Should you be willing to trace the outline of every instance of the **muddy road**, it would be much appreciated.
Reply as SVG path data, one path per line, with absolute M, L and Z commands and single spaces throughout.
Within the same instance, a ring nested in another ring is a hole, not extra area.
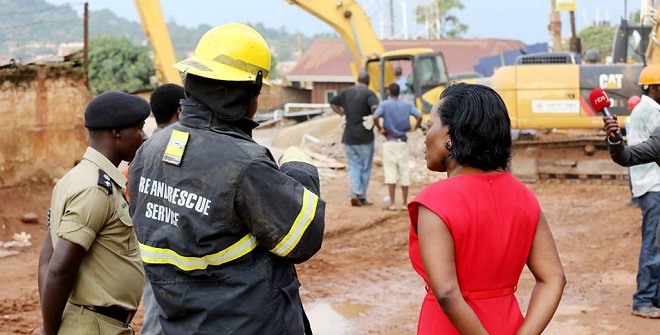
M 322 250 L 311 260 L 298 266 L 302 285 L 301 292 L 316 334 L 349 335 L 356 334 L 414 334 L 419 307 L 425 292 L 423 283 L 411 268 L 407 255 L 408 219 L 406 212 L 382 211 L 380 202 L 387 192 L 382 182 L 382 168 L 375 166 L 369 195 L 375 206 L 357 208 L 349 206 L 347 176 L 345 170 L 330 170 L 323 173 L 322 196 L 327 202 L 326 234 Z M 625 206 L 629 193 L 626 181 L 541 182 L 529 185 L 538 196 L 554 234 L 567 275 L 568 282 L 559 310 L 545 334 L 654 334 L 660 326 L 660 320 L 649 320 L 630 316 L 631 297 L 635 287 L 635 279 L 640 240 L 641 215 L 638 208 Z M 32 246 L 18 249 L 18 254 L 0 258 L 0 334 L 28 334 L 41 323 L 36 280 L 38 252 L 45 232 L 45 214 L 52 189 L 50 185 L 32 185 L 0 190 L 0 241 L 9 241 L 14 233 L 26 232 L 32 235 Z M 411 194 L 416 194 L 423 186 L 440 176 L 426 172 L 422 160 L 414 161 Z M 516 294 L 524 311 L 533 285 L 533 277 L 525 270 Z M 39 214 L 40 222 L 35 225 L 24 224 L 19 219 L 26 211 Z M 140 310 L 133 323 L 138 331 L 143 319 Z

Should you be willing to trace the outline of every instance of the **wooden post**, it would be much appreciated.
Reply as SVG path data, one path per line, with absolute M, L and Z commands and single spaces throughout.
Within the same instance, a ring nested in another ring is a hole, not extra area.
M 83 50 L 83 69 L 84 73 L 85 83 L 89 88 L 88 79 L 88 58 L 89 48 L 88 44 L 89 26 L 89 17 L 88 2 L 84 2 L 84 34 L 83 41 L 84 45 Z
M 556 9 L 556 0 L 551 0 L 551 4 L 550 23 L 549 21 L 548 29 L 552 37 L 553 51 L 557 52 L 558 51 L 563 51 L 562 45 L 561 34 L 561 20 L 560 13 Z

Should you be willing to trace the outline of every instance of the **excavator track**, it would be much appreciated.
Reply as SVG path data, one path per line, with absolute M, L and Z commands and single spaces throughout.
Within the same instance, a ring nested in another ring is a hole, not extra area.
M 562 138 L 550 138 L 528 139 L 520 139 L 513 142 L 514 149 L 520 147 L 532 147 L 555 148 L 578 147 L 585 147 L 589 145 L 597 146 L 602 148 L 607 149 L 604 139 L 604 136 L 586 135 L 578 135 Z
M 520 139 L 513 142 L 512 173 L 527 182 L 548 181 L 555 181 L 596 182 L 600 181 L 628 183 L 628 168 L 620 166 L 611 161 L 603 135 L 571 135 L 567 136 L 541 137 L 531 139 Z

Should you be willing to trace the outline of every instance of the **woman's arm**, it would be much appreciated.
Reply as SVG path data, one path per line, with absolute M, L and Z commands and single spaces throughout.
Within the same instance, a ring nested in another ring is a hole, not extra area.
M 563 269 L 554 240 L 543 212 L 541 213 L 536 231 L 527 262 L 527 266 L 535 277 L 536 281 L 524 321 L 517 333 L 518 335 L 527 334 L 541 334 L 552 318 L 556 310 L 561 299 L 566 282 L 566 278 Z
M 452 237 L 443 220 L 421 204 L 418 211 L 418 226 L 417 230 L 421 255 L 425 271 L 428 277 L 430 286 L 443 311 L 458 331 L 462 334 L 488 334 L 473 311 L 467 304 L 461 294 L 457 279 L 454 255 L 454 245 Z

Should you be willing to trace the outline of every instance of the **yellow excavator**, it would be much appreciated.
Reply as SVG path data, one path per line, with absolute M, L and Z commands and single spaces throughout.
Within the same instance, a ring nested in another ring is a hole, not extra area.
M 654 10 L 654 19 L 642 18 L 642 24 L 629 24 L 626 20 L 622 20 L 614 35 L 612 63 L 604 64 L 599 62 L 578 64 L 573 54 L 566 52 L 553 52 L 522 55 L 516 60 L 516 64 L 499 68 L 487 83 L 501 95 L 509 109 L 513 128 L 578 129 L 602 129 L 602 122 L 588 100 L 589 93 L 595 88 L 606 90 L 612 103 L 609 111 L 620 116 L 625 116 L 631 114 L 626 105 L 629 97 L 642 94 L 637 82 L 642 68 L 647 64 L 660 62 L 659 42 L 656 37 L 660 15 L 660 1 L 655 1 Z M 622 128 L 625 117 L 619 117 Z
M 501 95 L 509 110 L 513 128 L 535 128 L 582 129 L 586 128 L 602 129 L 602 122 L 589 103 L 588 96 L 593 89 L 601 88 L 607 91 L 612 100 L 612 112 L 619 115 L 628 115 L 627 101 L 630 96 L 639 93 L 638 78 L 643 64 L 577 64 L 570 53 L 543 53 L 519 56 L 517 64 L 500 68 L 491 76 L 489 85 Z
M 448 83 L 448 75 L 443 55 L 429 48 L 404 49 L 386 52 L 371 25 L 368 17 L 358 3 L 354 0 L 325 1 L 305 0 L 284 0 L 290 4 L 295 5 L 330 25 L 342 38 L 355 59 L 351 67 L 356 78 L 362 68 L 368 71 L 371 79 L 370 88 L 384 99 L 387 95 L 385 88 L 395 80 L 394 70 L 398 67 L 402 68 L 409 78 L 408 84 L 415 104 L 419 110 L 428 112 Z M 135 0 L 144 31 L 151 43 L 153 49 L 156 72 L 159 82 L 164 83 L 168 82 L 181 84 L 181 79 L 176 69 L 169 65 L 176 62 L 175 56 L 160 5 L 159 0 Z

